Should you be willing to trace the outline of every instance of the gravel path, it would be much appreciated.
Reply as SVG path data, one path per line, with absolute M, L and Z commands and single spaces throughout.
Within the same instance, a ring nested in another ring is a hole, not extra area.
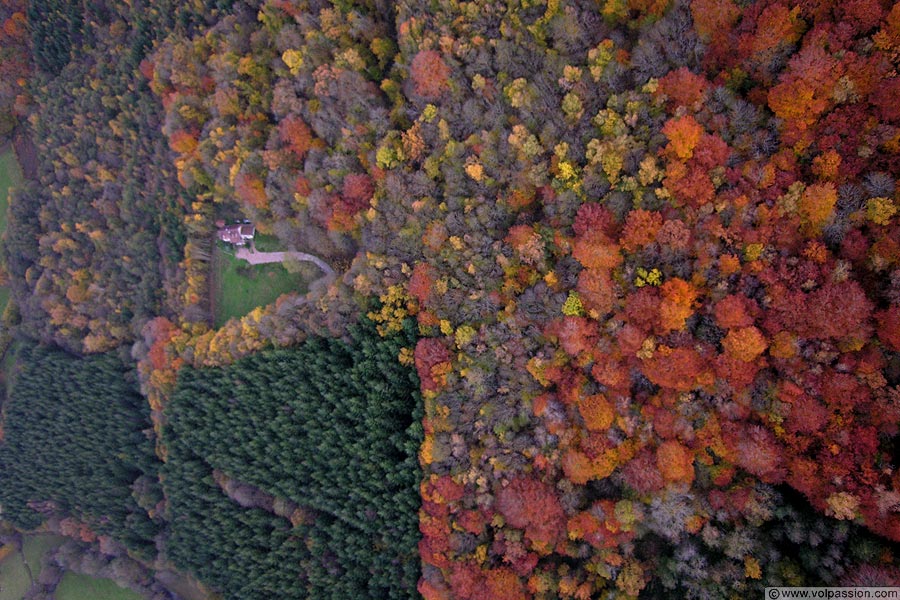
M 311 262 L 317 266 L 328 276 L 335 275 L 335 271 L 326 263 L 316 256 L 306 253 L 294 251 L 280 252 L 257 252 L 254 247 L 247 248 L 245 247 L 236 248 L 235 256 L 248 262 L 253 265 L 271 263 L 281 263 L 288 257 L 305 262 Z

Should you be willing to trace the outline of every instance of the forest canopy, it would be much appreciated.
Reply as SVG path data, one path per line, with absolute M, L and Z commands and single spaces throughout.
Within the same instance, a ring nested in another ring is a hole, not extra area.
M 4 405 L 3 442 L 0 446 L 0 471 L 3 475 L 0 497 L 3 518 L 24 529 L 33 529 L 50 517 L 75 520 L 77 533 L 85 541 L 97 541 L 98 536 L 109 536 L 148 559 L 155 553 L 155 537 L 161 529 L 160 503 L 163 499 L 158 479 L 159 462 L 148 434 L 152 431 L 146 402 L 138 392 L 134 375 L 116 354 L 103 354 L 80 358 L 59 350 L 23 345 L 16 352 L 13 379 Z
M 24 83 L 0 88 L 0 122 L 35 140 L 38 175 L 12 197 L 4 253 L 13 299 L 3 321 L 17 336 L 79 352 L 88 365 L 101 352 L 130 347 L 152 422 L 151 442 L 164 465 L 161 553 L 211 587 L 243 599 L 285 593 L 296 597 L 415 596 L 433 600 L 677 597 L 714 598 L 761 593 L 766 585 L 900 584 L 900 189 L 900 4 L 886 0 L 613 0 L 493 1 L 267 0 L 100 3 L 3 1 L 4 73 L 23 73 Z M 215 329 L 210 318 L 210 255 L 218 220 L 246 220 L 286 249 L 309 253 L 335 271 Z
M 370 322 L 353 329 L 350 343 L 314 337 L 295 348 L 257 353 L 226 367 L 182 370 L 168 409 L 169 424 L 162 435 L 169 454 L 162 472 L 172 530 L 167 552 L 176 565 L 193 573 L 229 599 L 300 598 L 415 598 L 419 574 L 417 509 L 420 474 L 417 455 L 422 438 L 418 380 L 412 367 L 399 364 L 398 355 L 415 340 L 411 322 L 402 333 L 382 339 Z

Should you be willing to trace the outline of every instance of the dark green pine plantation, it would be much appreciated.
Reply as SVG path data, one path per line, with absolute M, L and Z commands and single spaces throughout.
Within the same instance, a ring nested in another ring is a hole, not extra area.
M 0 502 L 3 518 L 26 530 L 36 528 L 49 516 L 72 517 L 89 526 L 95 533 L 110 535 L 144 558 L 151 558 L 155 555 L 154 539 L 161 527 L 147 513 L 163 498 L 157 482 L 159 462 L 154 453 L 150 436 L 149 409 L 137 390 L 134 379 L 117 355 L 111 353 L 81 358 L 58 350 L 24 344 L 18 352 L 8 398 L 4 406 L 4 439 L 0 447 Z M 133 488 L 142 490 L 142 494 L 133 493 Z
M 277 589 L 279 598 L 414 598 L 419 575 L 418 542 L 418 483 L 421 477 L 416 454 L 422 437 L 418 379 L 413 370 L 399 363 L 398 354 L 415 341 L 411 327 L 390 338 L 380 338 L 371 321 L 353 329 L 349 341 L 312 337 L 296 348 L 257 353 L 224 368 L 184 369 L 172 398 L 164 439 L 169 453 L 163 476 L 172 530 L 168 553 L 177 566 L 192 572 L 230 599 L 271 598 L 271 590 Z M 262 496 L 297 504 L 308 515 L 299 525 L 254 506 L 242 508 L 216 484 L 213 469 L 257 490 Z

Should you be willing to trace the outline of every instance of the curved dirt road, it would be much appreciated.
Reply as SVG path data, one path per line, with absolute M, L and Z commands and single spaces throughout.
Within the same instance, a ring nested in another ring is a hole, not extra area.
M 279 263 L 284 261 L 288 257 L 304 262 L 311 262 L 317 266 L 328 276 L 336 275 L 335 272 L 329 265 L 319 258 L 313 255 L 301 252 L 294 251 L 278 252 L 259 252 L 252 248 L 241 247 L 236 249 L 235 253 L 235 257 L 246 261 L 253 265 L 270 263 Z

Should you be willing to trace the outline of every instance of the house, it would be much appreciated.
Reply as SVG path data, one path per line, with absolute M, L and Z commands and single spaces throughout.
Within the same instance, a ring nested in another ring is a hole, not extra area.
M 243 246 L 252 241 L 255 235 L 255 226 L 251 223 L 240 223 L 226 226 L 220 226 L 217 233 L 217 238 L 222 241 L 237 246 Z

